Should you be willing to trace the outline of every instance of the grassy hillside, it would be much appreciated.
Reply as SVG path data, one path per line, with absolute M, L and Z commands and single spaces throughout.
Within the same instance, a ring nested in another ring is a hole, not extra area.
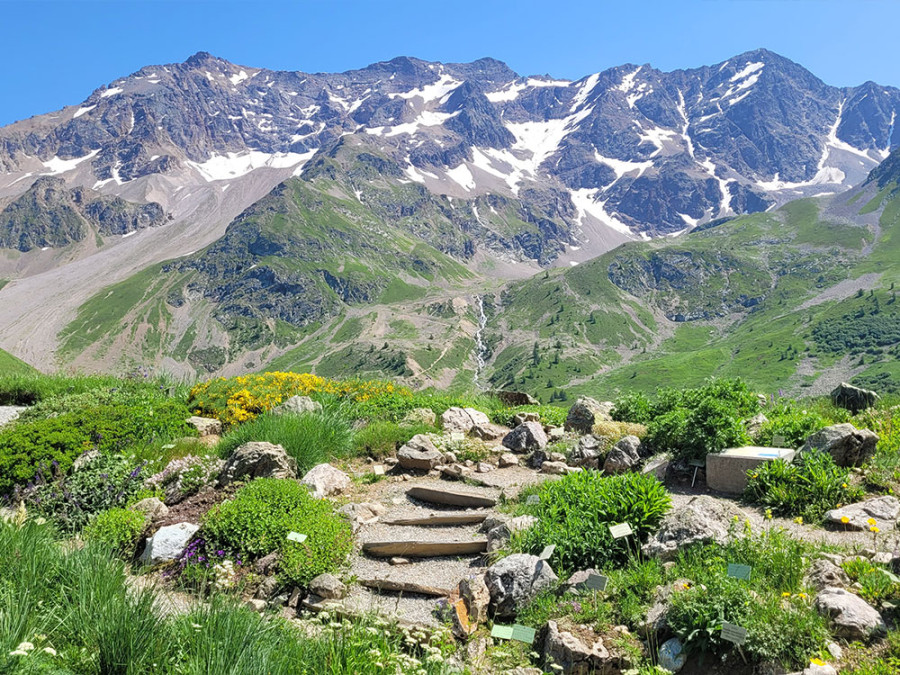
M 24 374 L 37 372 L 33 367 L 10 354 L 0 348 L 0 374 L 6 375 L 11 374 Z

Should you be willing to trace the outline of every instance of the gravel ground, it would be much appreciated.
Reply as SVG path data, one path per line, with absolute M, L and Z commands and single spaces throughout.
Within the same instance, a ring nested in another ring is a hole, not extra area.
M 17 406 L 0 406 L 0 427 L 18 418 L 21 411 L 25 410 L 25 407 Z

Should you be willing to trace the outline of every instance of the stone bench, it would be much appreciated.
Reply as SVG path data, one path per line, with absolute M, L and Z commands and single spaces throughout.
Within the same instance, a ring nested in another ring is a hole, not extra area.
M 738 494 L 743 492 L 748 483 L 747 472 L 767 462 L 779 459 L 789 462 L 795 457 L 795 450 L 782 448 L 749 446 L 737 448 L 729 448 L 720 453 L 707 455 L 706 462 L 706 481 L 709 488 L 721 492 Z

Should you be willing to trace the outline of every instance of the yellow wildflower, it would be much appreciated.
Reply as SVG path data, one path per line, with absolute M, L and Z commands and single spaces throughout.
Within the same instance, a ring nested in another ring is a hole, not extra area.
M 786 598 L 791 597 L 791 593 L 789 592 L 783 592 L 782 595 L 783 598 Z
M 841 521 L 844 525 L 845 524 L 849 523 L 849 519 L 847 516 L 843 516 L 841 517 Z
M 796 523 L 802 525 L 803 523 L 803 518 L 799 516 L 794 519 L 795 524 Z
M 877 522 L 874 518 L 870 518 L 866 521 L 870 526 L 874 526 L 878 523 Z
M 773 516 L 772 511 L 771 509 L 766 509 L 765 514 L 766 521 L 767 520 L 772 520 Z
M 818 658 L 812 658 L 811 660 L 811 664 L 814 665 L 821 666 L 825 666 L 826 664 L 824 661 Z
M 880 529 L 876 526 L 871 526 L 870 529 L 870 531 L 876 534 L 880 532 Z

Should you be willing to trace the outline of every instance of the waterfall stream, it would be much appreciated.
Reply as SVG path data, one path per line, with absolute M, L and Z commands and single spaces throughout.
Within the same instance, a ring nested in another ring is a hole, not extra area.
M 474 375 L 474 384 L 477 389 L 481 390 L 483 387 L 481 383 L 481 376 L 484 370 L 486 363 L 487 346 L 484 340 L 484 333 L 487 323 L 487 317 L 484 311 L 483 296 L 475 296 L 478 312 L 478 328 L 475 334 L 475 345 L 476 367 Z

